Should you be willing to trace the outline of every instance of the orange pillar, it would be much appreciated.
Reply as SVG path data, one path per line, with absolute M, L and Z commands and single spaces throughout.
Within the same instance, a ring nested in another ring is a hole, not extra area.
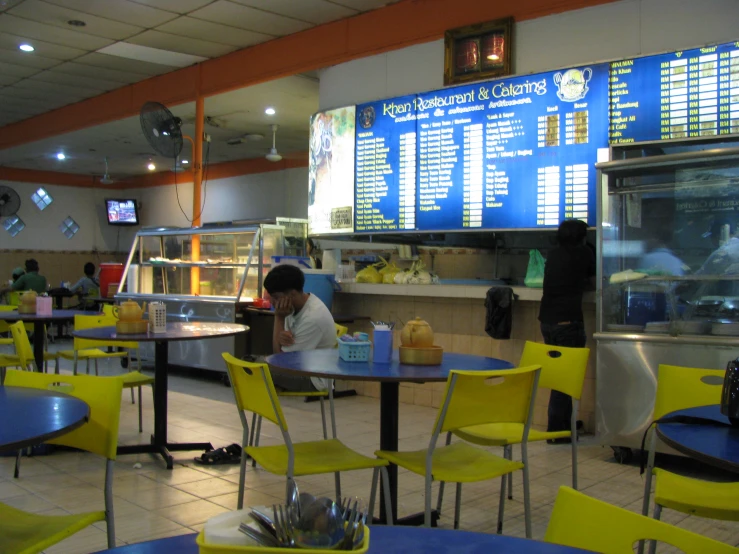
M 204 126 L 204 96 L 198 95 L 196 102 L 195 135 L 194 138 L 193 158 L 191 163 L 194 170 L 193 181 L 193 200 L 192 223 L 193 228 L 201 226 L 202 206 L 202 161 Z M 191 270 L 191 293 L 194 295 L 200 295 L 200 268 L 194 266 Z M 192 238 L 192 261 L 200 261 L 200 236 L 194 235 Z

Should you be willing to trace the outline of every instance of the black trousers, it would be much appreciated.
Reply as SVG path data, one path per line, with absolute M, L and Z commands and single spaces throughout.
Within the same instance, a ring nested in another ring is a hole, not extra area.
M 541 331 L 546 344 L 558 346 L 583 348 L 586 344 L 586 336 L 583 322 L 571 322 L 564 324 L 550 324 L 541 322 Z M 568 395 L 552 389 L 548 409 L 548 424 L 547 431 L 555 431 L 570 430 L 572 411 L 572 398 Z

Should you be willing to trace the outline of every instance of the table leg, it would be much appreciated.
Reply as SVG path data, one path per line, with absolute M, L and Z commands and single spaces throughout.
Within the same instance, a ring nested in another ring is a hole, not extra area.
M 34 334 L 33 347 L 34 357 L 38 371 L 43 373 L 44 363 L 45 330 L 45 326 L 43 321 L 35 320 L 34 323 Z
M 155 341 L 155 372 L 154 395 L 154 433 L 151 437 L 151 443 L 147 445 L 119 446 L 117 450 L 118 454 L 151 453 L 161 455 L 167 464 L 167 469 L 173 469 L 173 458 L 169 451 L 194 451 L 199 450 L 208 451 L 214 449 L 210 443 L 169 443 L 167 437 L 168 382 L 168 343 L 164 341 Z

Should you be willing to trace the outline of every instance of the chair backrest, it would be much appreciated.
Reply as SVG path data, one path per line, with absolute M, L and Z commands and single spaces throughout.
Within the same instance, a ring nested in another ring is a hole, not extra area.
M 20 365 L 25 368 L 35 367 L 35 360 L 32 347 L 29 340 L 24 324 L 21 320 L 9 325 L 17 357 L 18 356 L 20 359 Z
M 87 403 L 90 408 L 90 415 L 87 423 L 73 431 L 47 442 L 85 450 L 115 461 L 117 448 L 123 380 L 119 377 L 102 377 L 82 375 L 75 376 L 64 374 L 58 375 L 12 370 L 7 370 L 5 385 L 57 391 L 80 399 Z
M 0 321 L 0 333 L 5 333 L 9 332 L 9 324 L 5 321 Z M 16 309 L 16 306 L 6 305 L 0 305 L 0 311 L 12 311 Z
M 653 418 L 657 419 L 668 413 L 678 410 L 707 405 L 720 403 L 725 370 L 693 368 L 660 364 L 658 369 L 656 398 Z
M 104 316 L 111 317 L 117 320 L 116 309 L 117 307 L 113 305 L 108 304 L 104 304 L 102 307 L 102 312 Z
M 228 353 L 223 353 L 222 355 L 226 363 L 231 384 L 235 397 L 237 406 L 240 411 L 247 411 L 255 413 L 276 424 L 280 427 L 283 433 L 287 432 L 287 423 L 281 408 L 268 366 L 263 363 L 253 363 L 240 360 Z
M 604 502 L 587 496 L 568 487 L 560 487 L 544 540 L 548 542 L 576 548 L 612 554 L 633 554 L 635 542 L 642 540 L 655 540 L 667 543 L 680 549 L 687 554 L 738 554 L 739 549 L 668 524 Z
M 12 305 L 12 306 L 16 307 L 20 305 L 20 300 L 21 292 L 17 291 L 12 291 L 8 293 L 7 294 L 8 304 Z
M 348 327 L 343 326 L 336 323 L 334 323 L 336 331 L 336 335 L 337 339 L 344 335 L 348 333 Z M 334 346 L 334 348 L 338 348 L 338 340 Z
M 477 371 L 452 370 L 449 375 L 442 403 L 438 413 L 434 429 L 434 434 L 457 430 L 464 427 L 492 423 L 518 423 L 525 424 L 529 421 L 530 408 L 533 404 L 540 367 L 538 364 L 530 366 L 505 370 Z
M 119 341 L 113 340 L 101 341 L 75 337 L 73 349 L 78 350 L 93 348 L 115 347 L 137 349 L 139 343 L 132 341 Z M 115 326 L 117 320 L 109 316 L 101 315 L 75 315 L 74 322 L 75 330 L 81 330 L 93 328 Z
M 96 287 L 89 287 L 85 296 L 88 297 L 95 298 L 100 297 L 100 289 Z
M 576 348 L 557 346 L 527 341 L 520 361 L 519 366 L 523 367 L 531 365 L 541 365 L 541 373 L 539 383 L 539 387 L 555 390 L 569 395 L 576 399 L 580 399 L 582 392 L 590 351 L 588 348 Z

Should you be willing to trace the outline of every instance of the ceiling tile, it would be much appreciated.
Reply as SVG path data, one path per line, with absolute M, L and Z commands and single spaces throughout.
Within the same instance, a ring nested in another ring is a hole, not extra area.
M 65 104 L 71 103 L 85 97 L 82 93 L 66 90 L 56 90 L 56 86 L 35 82 L 31 82 L 25 80 L 10 86 L 2 89 L 2 93 L 7 94 L 14 94 L 31 98 L 47 100 L 51 103 L 58 104 L 60 103 Z
M 0 62 L 5 62 L 28 68 L 47 69 L 63 63 L 63 61 L 35 55 L 35 53 L 29 54 L 16 49 L 14 50 L 10 50 L 0 49 Z M 3 19 L 1 16 L 0 21 Z
M 33 94 L 37 91 L 41 91 L 45 94 L 49 94 L 72 97 L 79 98 L 85 98 L 99 93 L 99 91 L 88 87 L 84 87 L 65 85 L 57 83 L 49 83 L 37 80 L 25 79 L 12 86 L 14 88 L 31 91 Z
M 233 0 L 234 2 L 265 11 L 290 17 L 315 24 L 320 24 L 352 16 L 358 14 L 358 10 L 352 9 L 330 2 L 323 0 L 301 0 L 299 3 L 294 0 Z
M 88 88 L 99 93 L 115 89 L 121 87 L 122 83 L 114 81 L 106 80 L 97 77 L 93 78 L 65 73 L 53 69 L 43 71 L 36 74 L 28 80 L 50 83 Z
M 274 36 L 224 25 L 184 16 L 158 27 L 158 31 L 204 40 L 209 40 L 242 48 L 273 39 Z
M 24 57 L 37 56 L 41 56 L 61 60 L 69 60 L 85 54 L 88 51 L 46 42 L 39 40 L 34 40 L 33 45 L 35 49 L 33 53 L 23 53 Z M 19 45 L 27 41 L 25 38 L 4 32 L 0 34 L 0 48 L 11 50 L 17 49 Z
M 153 63 L 144 62 L 93 52 L 75 60 L 77 63 L 101 68 L 140 74 L 148 76 L 154 76 L 176 70 L 179 68 Z
M 176 17 L 175 13 L 146 6 L 139 2 L 100 0 L 45 0 L 46 2 L 86 14 L 90 14 L 104 18 L 136 26 L 155 27 Z
M 79 34 L 90 35 L 115 40 L 123 40 L 145 29 L 145 27 L 131 25 L 100 17 L 36 0 L 27 0 L 8 12 L 11 15 L 66 30 L 72 30 Z M 68 24 L 69 20 L 82 20 L 87 24 L 83 27 L 73 27 Z
M 55 43 L 71 47 L 93 51 L 111 44 L 113 40 L 98 37 L 87 34 L 66 29 L 52 25 L 47 25 L 5 13 L 0 19 L 0 32 L 6 32 L 28 37 L 28 42 L 32 44 L 34 39 Z
M 0 74 L 4 74 L 11 75 L 19 77 L 28 77 L 37 73 L 42 70 L 37 68 L 25 66 L 18 65 L 10 63 L 0 62 Z
M 136 3 L 143 4 L 152 7 L 177 13 L 184 14 L 196 9 L 200 8 L 212 2 L 214 0 L 135 0 Z
M 189 15 L 196 18 L 278 36 L 286 35 L 310 28 L 312 25 L 308 23 L 248 7 L 223 0 L 219 0 L 203 8 L 193 12 Z
M 0 72 L 0 85 L 10 85 L 22 79 L 22 77 L 12 75 L 6 73 Z
M 384 7 L 387 5 L 398 2 L 400 0 L 331 0 L 332 2 L 343 6 L 361 11 L 367 11 Z
M 74 62 L 66 62 L 57 66 L 56 71 L 72 75 L 79 75 L 83 77 L 97 78 L 98 77 L 123 84 L 128 84 L 140 81 L 146 79 L 146 75 L 139 74 L 92 66 Z
M 232 46 L 197 39 L 189 38 L 153 30 L 150 30 L 140 34 L 128 40 L 129 43 L 177 52 L 210 58 L 221 56 L 236 49 Z
M 15 6 L 23 1 L 24 0 L 3 0 L 0 4 L 0 13 L 4 12 L 11 9 Z

